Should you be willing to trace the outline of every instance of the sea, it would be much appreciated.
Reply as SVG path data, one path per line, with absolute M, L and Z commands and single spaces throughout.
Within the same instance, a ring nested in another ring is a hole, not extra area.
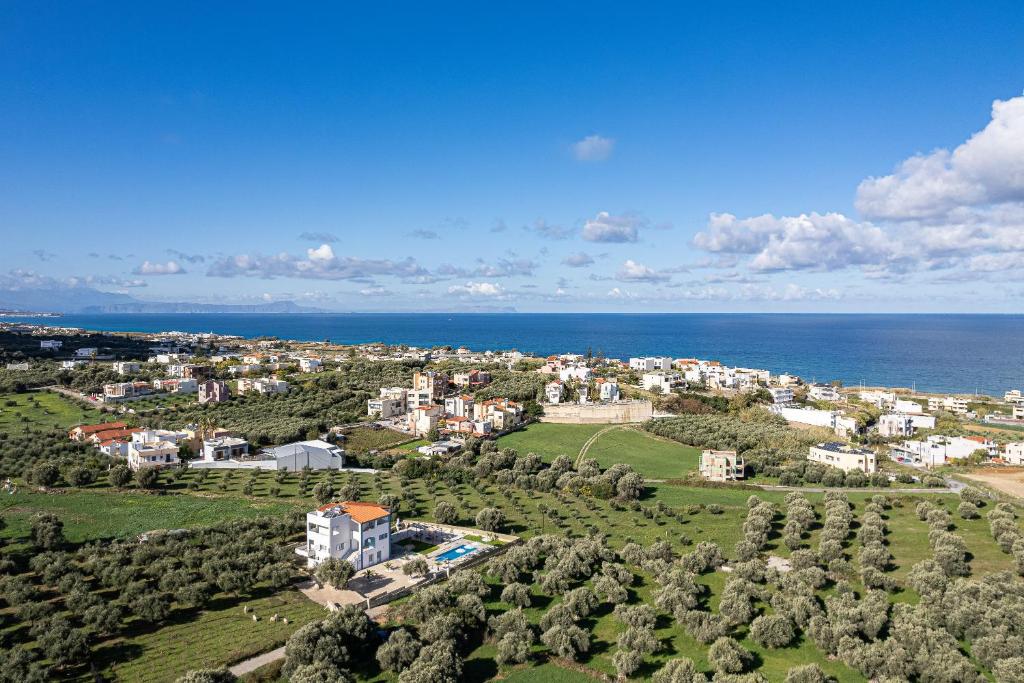
M 797 374 L 806 381 L 840 381 L 847 385 L 906 387 L 928 392 L 979 393 L 1001 396 L 1007 389 L 1024 388 L 1024 315 L 854 314 L 629 314 L 607 313 L 386 313 L 208 314 L 71 314 L 58 318 L 18 318 L 24 321 L 97 330 L 151 332 L 170 331 L 209 332 L 246 337 L 271 336 L 287 339 L 341 343 L 380 342 L 425 347 L 449 345 L 477 350 L 517 350 L 538 355 L 593 352 L 614 358 L 653 355 L 715 359 L 727 364 Z

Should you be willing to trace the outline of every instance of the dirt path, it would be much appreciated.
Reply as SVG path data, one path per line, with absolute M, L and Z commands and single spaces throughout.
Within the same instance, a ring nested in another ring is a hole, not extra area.
M 281 645 L 281 647 L 243 661 L 229 668 L 231 673 L 237 676 L 241 676 L 245 674 L 250 673 L 261 667 L 284 658 L 286 647 Z
M 585 456 L 587 452 L 600 436 L 614 430 L 623 429 L 625 425 L 611 425 L 613 426 L 606 427 L 593 434 L 582 446 L 576 459 L 575 464 L 578 467 L 580 463 Z

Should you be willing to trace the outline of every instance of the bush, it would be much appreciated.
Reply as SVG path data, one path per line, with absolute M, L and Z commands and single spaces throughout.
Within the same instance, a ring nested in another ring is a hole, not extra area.
M 708 661 L 717 672 L 728 674 L 741 673 L 751 660 L 751 655 L 735 639 L 723 636 L 714 641 L 708 651 Z
M 784 647 L 791 643 L 795 635 L 792 623 L 786 617 L 778 615 L 764 615 L 756 618 L 751 625 L 750 636 L 757 643 L 765 647 L 772 649 Z

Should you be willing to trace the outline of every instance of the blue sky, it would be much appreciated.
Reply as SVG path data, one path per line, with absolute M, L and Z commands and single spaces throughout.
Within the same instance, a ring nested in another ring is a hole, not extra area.
M 0 287 L 94 287 L 149 300 L 248 302 L 285 299 L 336 310 L 465 310 L 512 307 L 525 311 L 1021 311 L 1024 244 L 1024 9 L 1019 2 L 668 4 L 630 11 L 625 4 L 388 3 L 385 7 L 291 11 L 251 2 L 240 12 L 197 4 L 22 3 L 0 5 L 0 233 Z

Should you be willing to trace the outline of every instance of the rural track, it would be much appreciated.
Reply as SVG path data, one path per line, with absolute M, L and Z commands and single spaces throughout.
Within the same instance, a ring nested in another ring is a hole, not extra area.
M 622 429 L 625 425 L 613 425 L 604 428 L 592 435 L 582 446 L 575 461 L 575 466 L 578 466 L 594 442 L 602 435 L 615 430 Z

